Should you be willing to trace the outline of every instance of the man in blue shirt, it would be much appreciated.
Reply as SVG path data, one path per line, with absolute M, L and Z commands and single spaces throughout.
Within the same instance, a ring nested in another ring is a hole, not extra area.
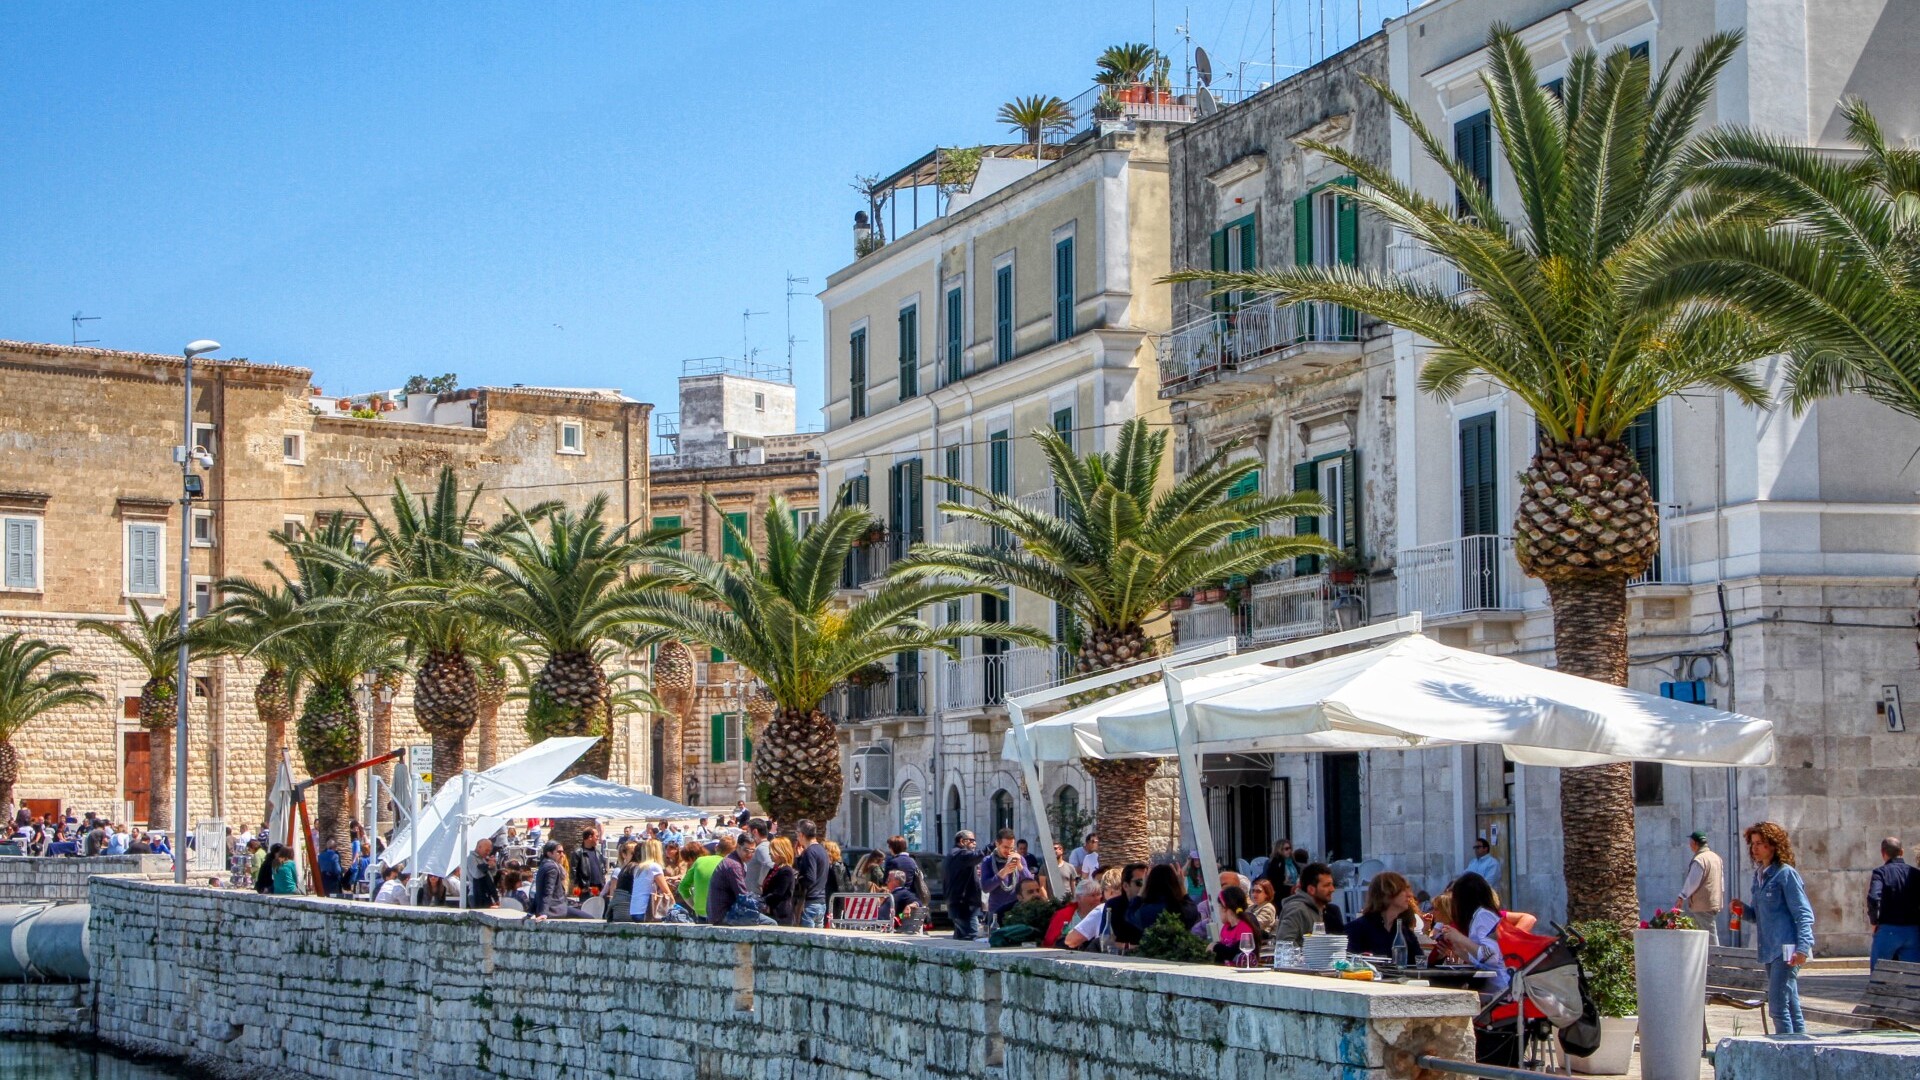
M 991 918 L 996 919 L 1006 910 L 1018 902 L 1021 882 L 1036 880 L 1034 875 L 1016 850 L 1016 838 L 1013 829 L 1004 828 L 996 836 L 996 850 L 981 861 L 979 869 L 979 879 L 987 911 Z
M 1872 872 L 1868 894 L 1868 914 L 1873 933 L 1870 955 L 1870 969 L 1882 960 L 1920 963 L 1920 875 L 1903 859 L 1904 849 L 1898 837 L 1887 837 L 1881 842 L 1884 864 Z

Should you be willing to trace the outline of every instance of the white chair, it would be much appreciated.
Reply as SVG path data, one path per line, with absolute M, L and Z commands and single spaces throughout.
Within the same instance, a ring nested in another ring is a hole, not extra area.
M 1351 887 L 1355 879 L 1355 872 L 1358 865 L 1354 860 L 1343 859 L 1333 862 L 1330 866 L 1336 887 L 1342 889 Z
M 501 899 L 499 907 L 503 910 L 524 913 L 525 907 L 517 897 L 508 896 Z
M 1384 862 L 1376 858 L 1369 858 L 1360 863 L 1356 871 L 1357 884 L 1362 887 L 1369 885 L 1373 878 L 1386 870 Z
M 599 896 L 595 896 L 588 899 L 580 905 L 583 912 L 594 919 L 604 919 L 606 904 L 605 898 Z

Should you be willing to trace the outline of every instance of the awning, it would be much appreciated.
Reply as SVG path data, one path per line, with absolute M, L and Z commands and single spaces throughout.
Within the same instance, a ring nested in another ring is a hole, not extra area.
M 598 737 L 556 737 L 541 741 L 487 771 L 466 775 L 470 807 L 519 798 L 548 786 L 592 746 Z M 457 777 L 441 786 L 425 809 L 420 812 L 414 827 L 398 829 L 380 857 L 382 865 L 405 865 L 411 871 L 443 876 L 460 862 L 456 816 L 462 786 Z M 499 828 L 498 824 L 477 834 L 488 837 Z
M 574 777 L 535 792 L 482 807 L 474 811 L 481 819 L 532 817 L 563 818 L 591 818 L 603 821 L 652 820 L 694 820 L 702 816 L 699 810 L 629 787 L 596 777 Z

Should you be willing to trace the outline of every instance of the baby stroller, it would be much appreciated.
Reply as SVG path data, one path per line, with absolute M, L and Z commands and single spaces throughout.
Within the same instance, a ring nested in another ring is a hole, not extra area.
M 1474 1020 L 1478 1062 L 1531 1069 L 1565 1071 L 1565 1055 L 1590 1056 L 1599 1046 L 1599 1021 L 1577 956 L 1585 943 L 1580 936 L 1555 924 L 1556 935 L 1548 936 L 1525 932 L 1504 923 L 1497 929 L 1497 940 L 1512 977 L 1508 988 L 1491 999 Z

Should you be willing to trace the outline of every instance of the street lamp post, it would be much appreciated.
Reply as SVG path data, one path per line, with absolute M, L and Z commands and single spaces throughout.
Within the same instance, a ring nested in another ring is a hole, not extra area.
M 187 883 L 188 834 L 187 785 L 188 760 L 190 680 L 187 634 L 192 618 L 193 591 L 190 562 L 192 527 L 192 500 L 201 493 L 199 479 L 192 470 L 197 459 L 204 458 L 210 468 L 212 457 L 196 448 L 193 429 L 192 364 L 195 357 L 221 349 L 220 343 L 205 339 L 193 341 L 184 347 L 183 408 L 183 443 L 176 455 L 182 470 L 181 529 L 179 540 L 179 633 L 176 705 L 173 846 L 175 884 Z

